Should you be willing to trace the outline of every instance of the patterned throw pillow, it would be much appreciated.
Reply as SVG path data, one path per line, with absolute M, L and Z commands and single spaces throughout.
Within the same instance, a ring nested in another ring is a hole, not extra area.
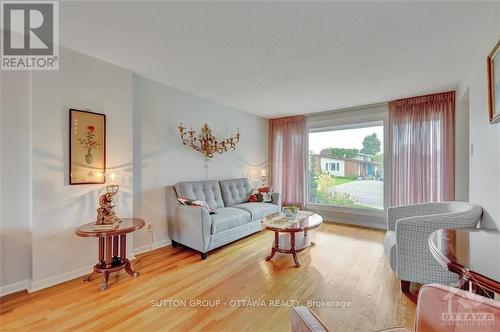
M 259 202 L 263 202 L 268 203 L 272 202 L 272 196 L 268 193 L 258 193 L 257 196 L 257 201 Z
M 254 189 L 251 194 L 249 199 L 248 202 L 265 202 L 269 203 L 272 202 L 272 197 L 269 191 L 269 187 L 261 187 L 263 188 Z
M 182 197 L 178 197 L 178 200 L 181 204 L 191 206 L 197 206 L 206 208 L 208 210 L 209 214 L 215 214 L 217 213 L 214 209 L 210 208 L 208 204 L 206 202 L 199 200 L 191 200 L 190 198 L 181 196 Z
M 177 198 L 179 202 L 183 205 L 191 205 L 192 200 L 186 197 L 185 197 L 182 196 Z
M 250 195 L 248 202 L 258 202 L 257 194 L 259 193 L 257 189 L 253 189 Z
M 263 199 L 262 201 L 268 203 L 272 202 L 272 197 L 270 193 L 268 192 L 264 192 L 262 193 Z

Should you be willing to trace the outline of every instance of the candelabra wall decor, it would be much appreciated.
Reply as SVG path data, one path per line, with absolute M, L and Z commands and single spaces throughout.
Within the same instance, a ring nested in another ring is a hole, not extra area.
M 236 146 L 240 139 L 241 135 L 238 128 L 236 134 L 224 139 L 217 139 L 212 133 L 212 131 L 206 122 L 201 129 L 201 133 L 197 134 L 193 129 L 187 130 L 182 123 L 178 126 L 180 136 L 184 145 L 188 146 L 194 150 L 204 154 L 206 158 L 212 158 L 215 153 L 222 154 L 226 152 L 235 150 Z

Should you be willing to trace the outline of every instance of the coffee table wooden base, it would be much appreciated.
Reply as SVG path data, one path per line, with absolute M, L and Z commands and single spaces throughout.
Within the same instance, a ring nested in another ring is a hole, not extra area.
M 310 246 L 314 245 L 314 243 L 310 241 L 307 232 L 286 232 L 280 235 L 279 232 L 275 231 L 275 240 L 272 247 L 270 255 L 266 257 L 266 262 L 272 259 L 276 253 L 276 252 L 293 255 L 294 262 L 296 267 L 300 267 L 300 263 L 296 254 L 306 249 Z

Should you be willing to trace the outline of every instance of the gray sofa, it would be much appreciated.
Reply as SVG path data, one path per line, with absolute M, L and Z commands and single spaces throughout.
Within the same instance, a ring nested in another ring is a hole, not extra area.
M 280 197 L 279 193 L 272 193 L 272 203 L 254 202 L 248 202 L 252 189 L 249 182 L 246 178 L 217 181 L 198 181 L 180 182 L 172 186 L 167 186 L 167 218 L 169 235 L 173 246 L 181 244 L 199 251 L 202 259 L 206 259 L 209 251 L 261 230 L 261 219 L 273 213 L 279 212 L 281 208 Z M 217 213 L 210 215 L 207 208 L 183 205 L 176 199 L 181 196 L 204 201 Z

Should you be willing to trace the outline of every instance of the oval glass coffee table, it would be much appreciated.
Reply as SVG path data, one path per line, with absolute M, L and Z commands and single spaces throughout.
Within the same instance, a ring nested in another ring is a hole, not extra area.
M 300 211 L 297 218 L 293 219 L 285 218 L 282 213 L 273 214 L 263 219 L 262 222 L 263 226 L 267 229 L 275 232 L 275 238 L 270 255 L 266 257 L 266 261 L 271 260 L 277 252 L 287 254 L 292 254 L 296 267 L 301 267 L 296 254 L 315 244 L 309 240 L 308 231 L 310 230 L 319 227 L 323 220 L 321 216 L 312 212 Z

